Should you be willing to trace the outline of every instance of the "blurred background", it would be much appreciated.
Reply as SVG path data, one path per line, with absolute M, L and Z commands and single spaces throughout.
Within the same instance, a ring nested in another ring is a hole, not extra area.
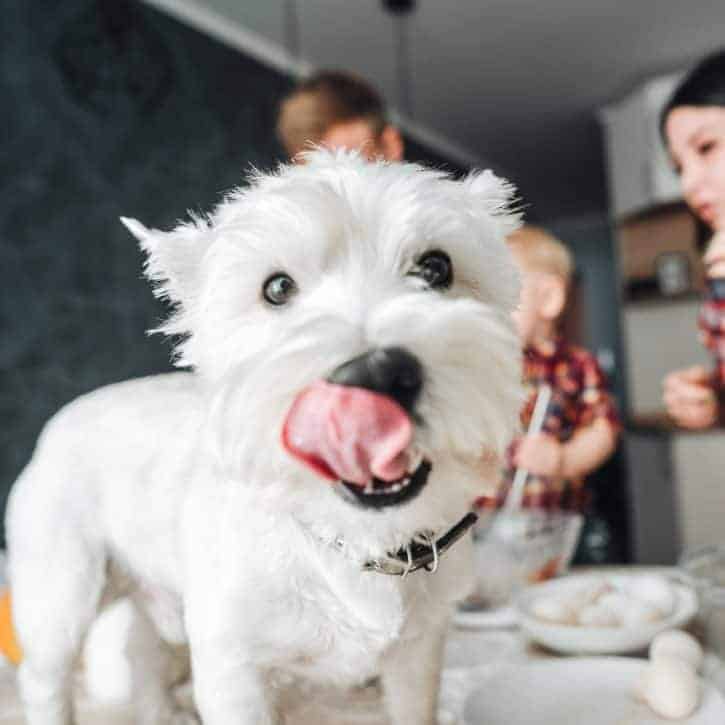
M 658 140 L 657 111 L 678 78 L 693 61 L 724 43 L 725 4 L 720 0 L 583 3 L 570 0 L 351 1 L 324 0 L 3 0 L 0 30 L 0 92 L 3 98 L 0 170 L 0 511 L 12 482 L 27 461 L 44 421 L 65 402 L 100 385 L 171 368 L 169 343 L 143 334 L 165 314 L 141 276 L 142 257 L 117 217 L 130 214 L 150 226 L 169 227 L 189 209 L 207 210 L 253 166 L 266 169 L 285 157 L 274 132 L 279 102 L 299 78 L 320 67 L 358 72 L 382 92 L 406 141 L 406 157 L 463 173 L 471 167 L 490 167 L 516 183 L 529 221 L 543 225 L 566 242 L 576 258 L 573 314 L 568 322 L 570 336 L 592 350 L 609 376 L 626 425 L 618 453 L 592 479 L 595 517 L 585 533 L 588 561 L 672 563 L 683 548 L 718 540 L 724 508 L 718 473 L 725 462 L 725 441 L 720 431 L 687 434 L 674 430 L 662 412 L 660 382 L 666 371 L 708 358 L 698 344 L 695 324 L 702 283 L 696 223 L 684 206 Z

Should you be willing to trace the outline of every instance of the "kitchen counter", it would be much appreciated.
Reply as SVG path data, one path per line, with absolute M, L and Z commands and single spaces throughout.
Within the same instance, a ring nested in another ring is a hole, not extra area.
M 555 656 L 537 647 L 527 644 L 517 629 L 464 630 L 453 627 L 448 638 L 445 656 L 446 663 L 443 673 L 439 724 L 452 725 L 458 723 L 467 694 L 503 665 L 541 659 L 549 659 Z M 291 725 L 388 725 L 383 714 L 379 691 L 375 684 L 349 692 L 330 689 L 300 690 L 290 698 Z M 91 703 L 83 694 L 79 683 L 78 725 L 132 725 L 133 721 L 130 707 L 104 707 Z M 16 695 L 14 669 L 0 666 L 0 725 L 24 725 Z M 725 692 L 725 663 L 710 653 L 706 660 L 706 676 Z

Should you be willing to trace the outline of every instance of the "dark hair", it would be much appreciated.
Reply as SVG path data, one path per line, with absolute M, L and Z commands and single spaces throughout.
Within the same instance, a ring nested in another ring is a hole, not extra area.
M 671 111 L 678 107 L 685 106 L 720 106 L 725 107 L 725 51 L 721 50 L 707 56 L 694 67 L 679 84 L 663 108 L 660 115 L 660 131 L 666 141 L 665 128 L 667 117 Z
M 362 119 L 367 121 L 376 135 L 381 134 L 387 123 L 384 101 L 379 93 L 363 79 L 353 74 L 339 71 L 321 71 L 298 84 L 283 101 L 280 110 L 277 128 L 280 139 L 291 156 L 305 148 L 310 141 L 317 142 L 333 123 Z

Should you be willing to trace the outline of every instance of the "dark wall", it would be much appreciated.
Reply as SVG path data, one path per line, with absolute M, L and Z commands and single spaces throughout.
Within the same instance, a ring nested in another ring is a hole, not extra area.
M 291 81 L 141 3 L 121 0 L 1 0 L 0 5 L 0 126 L 3 140 L 0 149 L 0 520 L 10 485 L 28 459 L 43 422 L 67 401 L 100 385 L 131 377 L 170 369 L 168 343 L 144 334 L 165 313 L 141 277 L 142 259 L 132 238 L 117 220 L 120 215 L 134 216 L 151 226 L 169 227 L 188 209 L 209 209 L 224 191 L 239 184 L 249 164 L 266 169 L 282 156 L 273 131 L 277 103 Z M 411 143 L 408 156 L 440 165 L 446 162 Z
M 566 243 L 574 256 L 581 293 L 578 302 L 580 307 L 581 337 L 578 341 L 597 356 L 609 379 L 609 383 L 621 411 L 624 385 L 620 372 L 623 368 L 619 329 L 618 284 L 613 245 L 613 236 L 609 220 L 603 217 L 591 216 L 558 221 L 544 225 Z M 626 562 L 630 557 L 630 539 L 625 467 L 621 442 L 618 450 L 606 464 L 587 477 L 587 486 L 593 498 L 586 521 L 576 563 L 589 564 Z

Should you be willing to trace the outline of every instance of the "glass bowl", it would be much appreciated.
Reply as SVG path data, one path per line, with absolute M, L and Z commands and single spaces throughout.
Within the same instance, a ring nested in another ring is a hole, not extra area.
M 725 544 L 700 547 L 685 551 L 680 558 L 679 565 L 686 581 L 694 587 L 697 593 L 700 606 L 698 619 L 706 645 L 710 649 L 721 656 L 725 656 Z
M 582 515 L 570 512 L 534 510 L 525 509 L 514 513 L 499 512 L 478 526 L 474 534 L 474 548 L 477 586 L 473 596 L 462 605 L 464 609 L 496 608 L 507 605 L 523 587 L 557 576 L 567 570 L 575 552 L 583 522 Z

